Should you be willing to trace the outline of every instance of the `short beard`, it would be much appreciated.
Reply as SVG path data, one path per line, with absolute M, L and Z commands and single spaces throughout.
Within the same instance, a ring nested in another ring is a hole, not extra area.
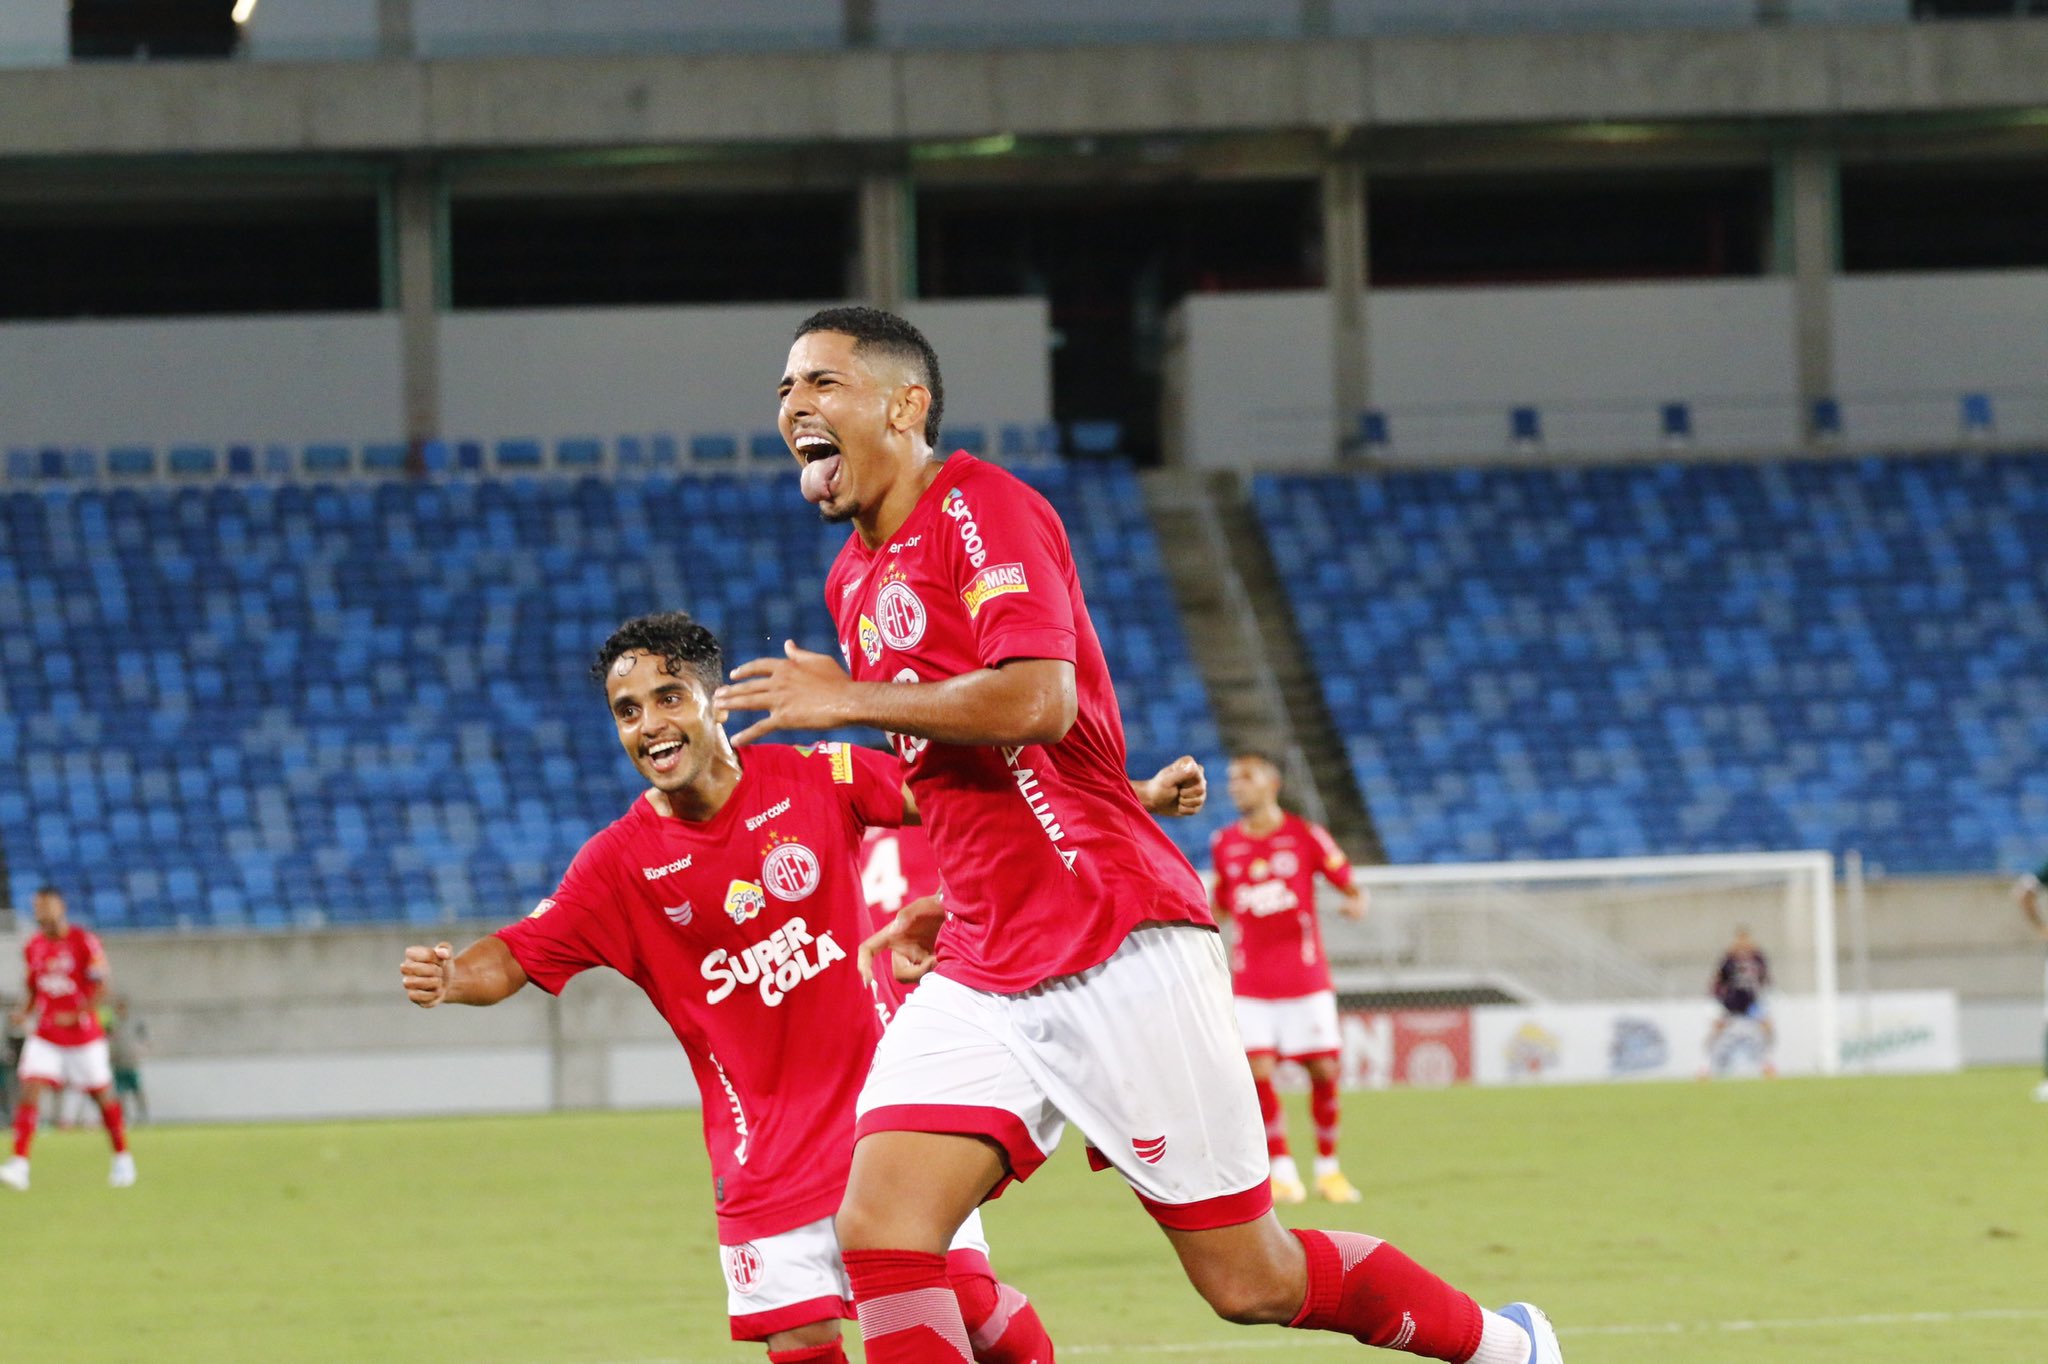
M 819 507 L 819 514 L 822 521 L 829 524 L 842 524 L 853 520 L 857 513 L 858 508 L 852 507 L 836 513 L 827 509 L 826 505 L 821 503 Z

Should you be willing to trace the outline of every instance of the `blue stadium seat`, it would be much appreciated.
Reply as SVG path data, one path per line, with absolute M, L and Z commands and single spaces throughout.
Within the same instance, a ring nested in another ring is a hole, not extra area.
M 1742 464 L 1259 478 L 1253 499 L 1331 711 L 1394 861 L 1464 860 L 1484 846 L 1507 858 L 1855 846 L 1892 872 L 1962 871 L 2014 865 L 2017 848 L 2048 843 L 2048 801 L 2035 810 L 2013 798 L 2014 773 L 2048 768 L 2048 709 L 2029 662 L 2048 655 L 2048 541 L 2031 531 L 2048 508 L 2048 455 Z
M 730 464 L 737 456 L 739 447 L 737 438 L 728 433 L 713 433 L 692 436 L 689 443 L 689 456 L 692 463 L 717 464 Z

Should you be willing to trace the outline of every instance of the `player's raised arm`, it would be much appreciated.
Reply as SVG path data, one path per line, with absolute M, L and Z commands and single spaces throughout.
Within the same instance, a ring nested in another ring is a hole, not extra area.
M 446 1003 L 486 1006 L 500 1002 L 523 988 L 529 978 L 504 941 L 492 935 L 478 940 L 457 956 L 449 943 L 407 947 L 401 967 L 401 981 L 408 999 L 423 1009 Z
M 784 659 L 760 658 L 740 665 L 714 697 L 717 708 L 730 712 L 766 712 L 766 716 L 731 738 L 740 746 L 781 729 L 828 729 L 852 724 L 949 744 L 1003 746 L 1057 743 L 1074 724 L 1078 702 L 1073 664 L 1061 659 L 1016 659 L 943 680 L 911 684 L 854 682 L 834 658 L 802 648 L 786 641 Z

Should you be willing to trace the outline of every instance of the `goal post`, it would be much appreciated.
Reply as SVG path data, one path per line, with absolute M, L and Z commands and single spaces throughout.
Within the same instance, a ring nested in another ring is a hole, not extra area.
M 1372 893 L 1372 911 L 1362 923 L 1326 917 L 1325 930 L 1337 989 L 1354 1008 L 1400 1010 L 1492 1004 L 1567 1005 L 1698 1001 L 1705 997 L 1710 976 L 1738 926 L 1748 926 L 1771 965 L 1773 994 L 1808 1016 L 1814 1069 L 1825 1075 L 1841 1070 L 1834 857 L 1827 851 L 1786 852 L 1354 867 L 1354 876 Z

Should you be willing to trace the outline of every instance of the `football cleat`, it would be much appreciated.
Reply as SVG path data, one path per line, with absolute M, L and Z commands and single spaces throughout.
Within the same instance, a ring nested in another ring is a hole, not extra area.
M 1306 1202 L 1307 1192 L 1304 1186 L 1297 1180 L 1290 1180 L 1275 1176 L 1271 1181 L 1273 1201 L 1277 1204 L 1290 1205 L 1298 1205 Z
M 1562 1364 L 1563 1356 L 1556 1332 L 1545 1313 L 1531 1303 L 1515 1302 L 1500 1308 L 1498 1314 L 1522 1327 L 1531 1338 L 1532 1345 L 1527 1364 Z
M 1362 1203 L 1362 1193 L 1339 1171 L 1334 1170 L 1316 1177 L 1315 1184 L 1316 1192 L 1322 1199 L 1335 1203 Z
M 109 1186 L 116 1188 L 126 1188 L 134 1185 L 136 1181 L 136 1168 L 132 1153 L 122 1152 L 113 1156 L 108 1178 Z
M 25 1191 L 30 1187 L 29 1162 L 23 1157 L 15 1156 L 0 1165 L 0 1183 L 20 1191 Z

